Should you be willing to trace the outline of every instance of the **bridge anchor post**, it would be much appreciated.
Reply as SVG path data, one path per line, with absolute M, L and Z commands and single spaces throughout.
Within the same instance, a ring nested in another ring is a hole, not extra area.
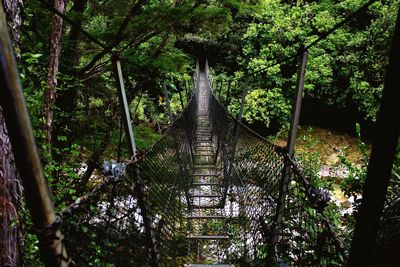
M 268 246 L 268 261 L 271 266 L 276 264 L 276 247 L 278 239 L 278 235 L 281 229 L 283 216 L 284 210 L 285 212 L 286 197 L 288 193 L 288 184 L 290 180 L 290 175 L 291 167 L 288 159 L 285 159 L 285 161 L 280 183 L 279 192 L 277 203 L 277 208 Z M 292 112 L 292 116 L 288 138 L 287 147 L 287 157 L 291 157 L 293 156 L 300 114 L 304 86 L 305 74 L 308 56 L 308 51 L 306 47 L 302 46 L 299 51 L 299 64 L 296 91 Z
M 144 182 L 140 174 L 139 169 L 136 162 L 134 165 L 134 170 L 137 180 L 134 187 L 136 192 L 138 196 L 138 204 L 140 208 L 146 234 L 148 240 L 148 244 L 152 262 L 151 261 L 152 266 L 157 267 L 161 267 L 161 263 L 160 256 L 157 250 L 156 244 L 156 240 L 149 216 L 148 211 L 146 195 Z M 129 149 L 131 160 L 135 160 L 137 155 L 136 145 L 135 144 L 134 135 L 131 123 L 130 112 L 125 89 L 120 61 L 119 56 L 116 52 L 112 58 L 115 76 L 121 104 L 121 109 L 124 117 L 125 129 L 129 144 Z

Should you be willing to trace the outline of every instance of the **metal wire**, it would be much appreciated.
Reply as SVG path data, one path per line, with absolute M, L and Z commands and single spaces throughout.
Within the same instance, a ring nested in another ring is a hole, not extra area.
M 283 150 L 269 142 L 230 116 L 214 95 L 210 98 L 211 106 L 210 116 L 215 127 L 214 132 L 219 133 L 213 138 L 220 139 L 221 147 L 218 157 L 218 164 L 224 167 L 227 196 L 236 208 L 231 219 L 230 235 L 235 237 L 231 242 L 230 247 L 232 252 L 229 256 L 231 263 L 240 263 L 244 261 L 259 266 L 264 266 L 268 261 L 268 257 L 273 256 L 275 263 L 285 266 L 343 266 L 346 260 L 346 254 L 340 238 L 334 233 L 339 230 L 334 228 L 325 214 L 325 207 L 333 204 L 329 204 L 322 191 L 312 186 L 309 177 L 305 176 L 297 163 L 289 157 Z M 286 207 L 283 215 L 283 224 L 273 251 L 267 251 L 273 228 L 280 182 L 283 172 L 285 161 L 291 166 L 290 181 L 288 187 L 288 196 L 285 203 Z
M 206 70 L 198 68 L 194 79 L 195 91 L 187 107 L 168 129 L 159 141 L 135 161 L 127 163 L 126 175 L 118 180 L 108 177 L 102 182 L 87 196 L 79 199 L 64 211 L 62 229 L 66 234 L 65 243 L 72 258 L 79 267 L 96 263 L 104 265 L 129 266 L 154 266 L 158 260 L 160 266 L 182 266 L 186 263 L 207 263 L 206 259 L 211 259 L 213 263 L 250 264 L 256 266 L 264 266 L 272 254 L 276 263 L 288 264 L 292 266 L 341 266 L 345 261 L 345 254 L 340 241 L 324 212 L 324 202 L 310 192 L 314 189 L 297 164 L 287 156 L 283 150 L 267 141 L 229 115 L 210 90 L 208 81 L 208 108 L 205 116 L 198 113 L 200 95 L 198 88 L 208 79 Z M 205 202 L 200 197 L 194 200 L 190 195 L 200 191 L 195 185 L 196 159 L 194 145 L 196 141 L 196 125 L 201 124 L 200 115 L 210 126 L 210 142 L 215 153 L 211 158 L 216 170 L 211 182 L 219 183 L 206 192 L 221 194 L 220 200 L 215 202 L 218 207 L 198 211 L 195 206 Z M 268 251 L 271 232 L 273 226 L 280 181 L 286 160 L 291 167 L 291 176 L 283 219 L 282 231 L 278 233 L 278 241 L 274 246 L 274 251 Z M 211 215 L 227 217 L 224 222 L 213 219 L 196 222 L 187 218 L 194 215 L 207 217 Z M 190 235 L 203 236 L 202 240 L 189 239 Z M 152 249 L 159 258 L 155 260 L 149 253 Z M 203 237 L 222 237 L 217 240 L 210 240 Z M 150 225 L 151 236 L 147 231 L 146 225 Z M 137 182 L 142 181 L 141 188 Z

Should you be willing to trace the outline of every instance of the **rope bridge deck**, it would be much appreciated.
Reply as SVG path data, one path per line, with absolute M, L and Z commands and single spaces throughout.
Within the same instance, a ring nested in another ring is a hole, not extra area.
M 197 69 L 194 94 L 188 106 L 174 122 L 160 140 L 134 162 L 128 162 L 125 176 L 119 179 L 108 178 L 93 190 L 90 196 L 81 199 L 63 211 L 62 231 L 69 236 L 64 240 L 71 257 L 79 266 L 88 265 L 95 258 L 105 264 L 120 266 L 196 266 L 211 264 L 242 266 L 288 265 L 293 266 L 342 266 L 345 260 L 344 250 L 329 221 L 324 215 L 324 209 L 328 204 L 319 190 L 313 187 L 295 162 L 286 155 L 284 150 L 270 143 L 230 116 L 212 93 L 208 76 L 207 66 Z M 278 198 L 282 198 L 280 180 L 287 165 L 290 171 L 290 179 L 284 199 L 285 208 L 277 212 Z

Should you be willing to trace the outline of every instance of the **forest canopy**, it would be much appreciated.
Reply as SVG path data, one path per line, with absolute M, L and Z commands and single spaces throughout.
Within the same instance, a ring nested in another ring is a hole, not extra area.
M 399 5 L 399 0 L 377 0 L 332 32 L 328 32 L 365 4 L 366 0 L 284 0 L 124 0 L 114 1 L 66 0 L 42 1 L 3 0 L 12 37 L 23 89 L 45 173 L 57 208 L 62 209 L 82 195 L 91 191 L 98 181 L 91 179 L 101 172 L 103 160 L 129 158 L 127 140 L 122 131 L 122 117 L 113 63 L 114 59 L 120 59 L 138 151 L 143 152 L 156 142 L 165 131 L 170 123 L 163 89 L 169 89 L 172 112 L 175 117 L 187 106 L 192 94 L 196 61 L 207 58 L 213 80 L 212 86 L 215 94 L 233 117 L 238 117 L 244 87 L 248 87 L 243 116 L 244 124 L 260 129 L 264 136 L 287 130 L 290 120 L 299 63 L 299 51 L 306 46 L 309 50 L 303 98 L 305 112 L 300 119 L 306 124 L 320 124 L 329 116 L 328 127 L 342 129 L 359 138 L 365 158 L 369 157 L 359 132 L 373 129 L 372 125 L 377 119 L 392 38 Z M 346 162 L 355 178 L 343 185 L 346 194 L 355 196 L 360 193 L 366 170 L 366 159 L 362 167 Z M 38 251 L 36 236 L 28 230 L 25 234 L 25 261 L 35 265 Z M 31 225 L 28 213 L 23 214 Z M 341 114 L 343 121 L 337 118 L 336 114 Z

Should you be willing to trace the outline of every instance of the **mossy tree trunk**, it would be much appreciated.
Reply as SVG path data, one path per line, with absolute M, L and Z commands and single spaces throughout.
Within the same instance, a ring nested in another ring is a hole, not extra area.
M 0 253 L 0 266 L 21 266 L 21 236 L 19 224 L 19 217 L 21 194 L 22 190 L 20 184 L 11 145 L 1 109 L 0 110 Z

